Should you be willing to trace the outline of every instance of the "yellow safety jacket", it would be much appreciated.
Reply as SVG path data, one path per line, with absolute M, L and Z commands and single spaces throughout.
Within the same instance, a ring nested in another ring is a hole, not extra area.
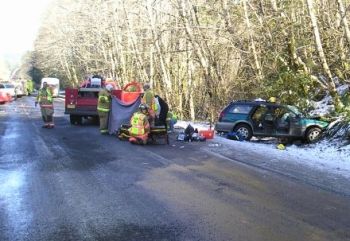
M 151 110 L 152 110 L 156 113 L 158 110 L 158 106 L 156 105 L 155 98 L 154 94 L 152 90 L 149 90 L 145 91 L 141 101 L 143 104 L 147 104 Z
M 39 91 L 37 98 L 37 102 L 39 103 L 40 107 L 45 108 L 53 108 L 53 101 L 52 90 L 49 88 L 41 88 Z
M 177 115 L 176 114 L 169 111 L 167 114 L 166 119 L 166 121 L 168 121 L 172 120 L 177 121 Z
M 135 136 L 142 136 L 149 133 L 150 127 L 147 116 L 144 114 L 140 112 L 137 112 L 133 114 L 133 115 L 130 122 L 131 124 L 131 128 L 130 126 L 129 131 L 130 135 Z
M 103 112 L 109 112 L 110 110 L 111 94 L 106 90 L 104 89 L 100 91 L 98 97 L 98 101 L 97 110 Z

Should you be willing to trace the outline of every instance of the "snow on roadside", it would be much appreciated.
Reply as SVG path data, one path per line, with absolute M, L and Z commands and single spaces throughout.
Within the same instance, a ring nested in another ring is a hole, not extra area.
M 338 174 L 350 179 L 350 145 L 339 147 L 330 144 L 325 141 L 310 145 L 303 145 L 299 146 L 295 145 L 287 146 L 286 150 L 278 150 L 276 147 L 276 143 L 273 144 L 269 143 L 263 143 L 245 142 L 235 141 L 227 139 L 223 136 L 219 136 L 215 135 L 214 141 L 223 145 L 228 146 L 232 145 L 236 148 L 241 148 L 249 152 L 260 154 L 265 153 L 269 153 L 269 155 L 275 159 L 287 162 L 292 162 L 329 172 Z M 190 124 L 199 130 L 209 130 L 209 123 L 195 123 L 184 121 L 178 121 L 175 126 L 175 128 L 186 128 L 188 124 Z
M 332 112 L 333 112 L 335 107 L 334 106 L 332 98 L 328 93 L 322 100 L 315 102 L 317 101 L 311 101 L 311 103 L 314 109 L 310 111 L 309 115 L 312 117 L 323 117 L 328 115 Z M 350 87 L 350 85 L 346 84 L 337 87 L 337 91 L 340 96 L 342 96 L 348 92 Z
M 317 102 L 313 101 L 311 101 L 311 103 L 313 106 L 314 110 L 311 110 L 309 114 L 312 117 L 323 117 L 329 115 L 334 109 L 335 108 L 333 104 L 332 105 L 332 100 L 331 96 L 327 96 L 321 100 Z

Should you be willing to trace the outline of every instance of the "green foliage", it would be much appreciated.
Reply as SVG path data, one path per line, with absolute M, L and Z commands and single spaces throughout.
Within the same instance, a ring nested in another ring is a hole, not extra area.
M 317 91 L 319 88 L 317 81 L 313 80 L 310 75 L 302 73 L 289 71 L 283 71 L 267 80 L 265 84 L 266 86 L 266 93 L 268 96 L 275 96 L 278 102 L 286 104 L 295 105 L 303 109 L 309 108 L 309 101 L 318 95 Z
M 341 99 L 343 104 L 344 104 L 345 108 L 350 108 L 350 92 L 348 92 L 344 94 Z
M 35 83 L 36 85 L 40 85 L 41 81 L 41 80 L 44 76 L 41 70 L 35 67 L 32 67 L 29 71 L 28 73 L 29 75 Z
M 350 92 L 348 92 L 342 96 L 341 99 L 342 102 L 344 106 L 342 110 L 343 113 L 348 121 L 350 121 Z

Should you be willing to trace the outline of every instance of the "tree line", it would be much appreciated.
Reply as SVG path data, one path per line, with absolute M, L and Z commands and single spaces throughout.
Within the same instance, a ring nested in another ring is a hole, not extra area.
M 244 99 L 276 97 L 283 103 L 292 104 L 308 107 L 311 100 L 317 100 L 327 93 L 331 94 L 337 111 L 343 111 L 343 100 L 338 95 L 335 89 L 337 85 L 346 84 L 350 74 L 350 31 L 347 17 L 350 8 L 348 0 L 178 0 L 54 0 L 48 9 L 35 42 L 35 50 L 25 56 L 22 68 L 33 76 L 54 76 L 64 80 L 66 86 L 76 86 L 88 74 L 98 73 L 117 80 L 121 86 L 133 80 L 150 83 L 158 94 L 166 99 L 172 109 L 184 118 L 208 120 L 215 120 L 220 109 L 233 99 Z

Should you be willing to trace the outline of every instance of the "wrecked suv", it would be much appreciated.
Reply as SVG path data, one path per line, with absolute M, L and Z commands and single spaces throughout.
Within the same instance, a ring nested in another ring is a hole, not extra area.
M 264 101 L 234 101 L 224 108 L 224 109 L 220 114 L 218 121 L 215 126 L 215 130 L 218 132 L 229 132 L 233 131 L 237 133 L 245 140 L 250 140 L 253 136 L 260 137 L 275 137 L 290 140 L 300 139 L 309 143 L 314 143 L 319 139 L 323 130 L 328 126 L 327 122 L 306 118 L 295 106 L 277 104 Z

